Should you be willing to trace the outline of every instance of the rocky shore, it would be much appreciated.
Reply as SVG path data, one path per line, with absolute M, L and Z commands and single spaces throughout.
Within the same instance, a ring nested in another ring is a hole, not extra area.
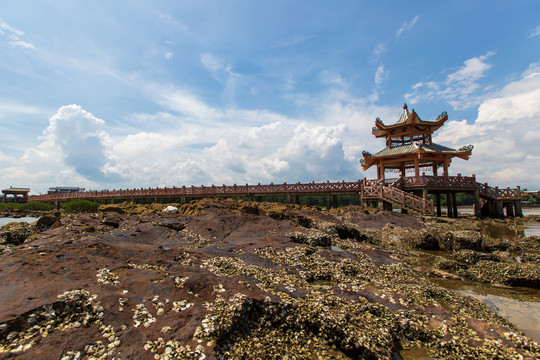
M 430 277 L 469 279 L 499 286 L 540 287 L 540 238 L 532 237 L 501 241 L 485 235 L 481 230 L 489 220 L 420 217 L 353 206 L 329 211 L 294 205 L 223 200 L 202 200 L 183 205 L 173 204 L 179 212 L 165 212 L 166 205 L 123 204 L 102 206 L 98 213 L 68 214 L 59 211 L 43 215 L 35 224 L 12 223 L 0 228 L 0 359 L 428 359 L 534 359 L 540 356 L 540 346 L 503 318 L 490 311 L 482 302 L 436 285 Z

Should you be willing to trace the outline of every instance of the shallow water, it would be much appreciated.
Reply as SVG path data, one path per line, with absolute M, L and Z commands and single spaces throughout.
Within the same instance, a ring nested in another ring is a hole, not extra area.
M 457 291 L 464 295 L 477 299 L 483 302 L 494 312 L 513 323 L 520 330 L 537 342 L 540 342 L 540 290 L 527 288 L 511 287 L 497 287 L 481 283 L 470 281 L 443 279 L 438 278 L 431 280 L 436 284 L 446 288 L 452 289 Z
M 7 224 L 11 222 L 23 222 L 32 223 L 38 220 L 38 218 L 34 217 L 27 217 L 17 218 L 3 217 L 5 218 L 0 218 L 0 226 L 6 225 Z

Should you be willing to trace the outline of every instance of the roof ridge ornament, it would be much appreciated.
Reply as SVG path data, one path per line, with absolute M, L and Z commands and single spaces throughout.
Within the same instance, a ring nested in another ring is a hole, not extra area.
M 447 112 L 445 111 L 443 111 L 437 118 L 437 120 L 441 120 L 440 119 L 447 116 Z
M 403 109 L 407 110 L 405 109 L 408 109 L 408 107 L 406 103 L 404 103 L 403 108 Z
M 376 118 L 376 122 L 382 124 L 380 125 L 384 125 L 383 121 L 378 117 Z

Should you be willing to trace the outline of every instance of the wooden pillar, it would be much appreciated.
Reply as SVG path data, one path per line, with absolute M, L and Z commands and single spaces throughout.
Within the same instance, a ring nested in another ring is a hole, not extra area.
M 452 217 L 453 213 L 452 198 L 451 193 L 449 192 L 446 193 L 447 207 L 447 215 L 448 217 Z
M 447 160 L 444 160 L 443 165 L 443 176 L 448 176 L 448 168 L 449 164 Z
M 513 202 L 510 202 L 506 204 L 506 212 L 507 212 L 506 216 L 509 217 L 514 217 L 514 206 Z
M 354 205 L 361 205 L 361 198 L 359 193 L 355 193 L 354 198 Z
M 480 217 L 481 215 L 481 208 L 480 201 L 479 190 L 477 187 L 474 192 L 474 203 L 473 210 L 474 214 L 476 217 Z
M 326 194 L 326 209 L 331 209 L 331 196 L 328 192 L 328 194 Z
M 452 192 L 452 196 L 453 212 L 453 216 L 454 218 L 458 218 L 458 211 L 456 197 L 456 193 L 454 192 Z
M 521 200 L 519 199 L 514 201 L 513 200 L 515 211 L 515 216 L 522 217 L 523 217 L 523 215 L 521 205 Z
M 332 195 L 332 207 L 337 208 L 338 206 L 338 196 L 336 195 Z
M 433 176 L 437 176 L 437 166 L 435 162 L 433 165 Z
M 427 204 L 428 192 L 427 187 L 424 187 L 422 191 L 422 196 L 424 200 L 423 207 L 423 214 L 426 214 L 427 209 L 426 208 Z
M 503 201 L 501 200 L 495 200 L 496 216 L 496 217 L 500 217 L 500 218 L 504 217 L 503 205 Z
M 419 161 L 418 157 L 415 157 L 414 163 L 415 169 L 415 176 L 418 177 L 420 176 L 419 167 Z
M 436 212 L 438 217 L 441 217 L 442 213 L 441 208 L 441 199 L 440 192 L 438 192 L 435 194 L 436 206 Z

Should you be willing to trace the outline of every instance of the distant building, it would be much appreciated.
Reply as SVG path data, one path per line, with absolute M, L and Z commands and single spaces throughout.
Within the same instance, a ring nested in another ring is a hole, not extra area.
M 48 194 L 69 193 L 86 191 L 85 190 L 84 188 L 76 187 L 50 187 L 48 191 Z

